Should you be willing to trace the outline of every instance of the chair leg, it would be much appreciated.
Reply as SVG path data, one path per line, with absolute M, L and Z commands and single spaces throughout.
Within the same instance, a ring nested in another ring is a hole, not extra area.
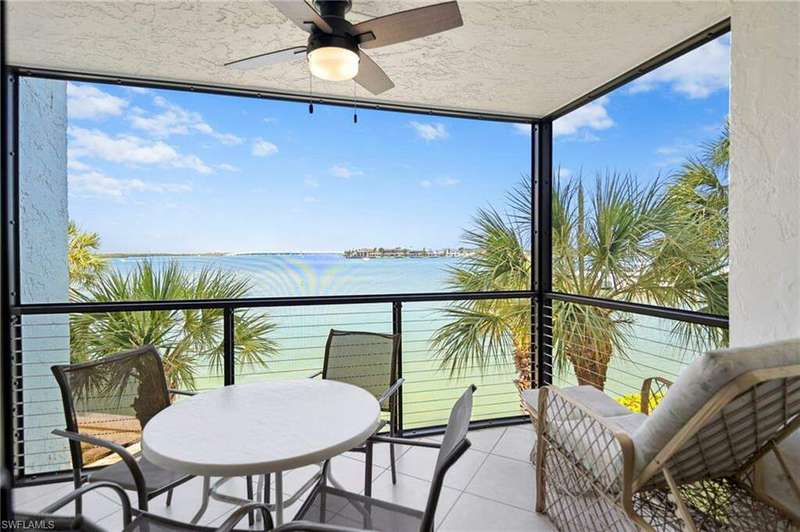
M 391 442 L 389 452 L 390 450 L 390 460 L 391 476 L 393 485 L 396 485 L 397 481 L 396 469 L 395 450 L 395 444 Z M 397 433 L 395 421 L 395 412 L 396 406 L 393 407 L 390 422 L 390 437 L 397 437 Z
M 173 490 L 171 487 L 167 492 L 166 502 L 166 506 L 171 506 L 173 494 Z
M 246 476 L 246 498 L 251 501 L 253 500 L 253 487 L 252 476 Z M 255 521 L 254 516 L 255 518 L 254 512 L 248 512 L 248 523 L 251 528 Z
M 397 481 L 396 471 L 395 456 L 395 444 L 391 442 L 390 447 L 390 455 L 391 471 L 392 483 L 396 485 Z
M 75 499 L 74 503 L 75 507 L 75 515 L 79 517 L 82 513 L 82 497 L 80 496 Z M 82 479 L 79 471 L 78 473 L 74 473 L 73 477 L 74 483 L 74 488 L 79 489 L 82 484 Z
M 371 497 L 372 487 L 373 451 L 373 443 L 369 441 L 366 443 L 365 458 L 365 482 L 364 493 L 367 497 Z

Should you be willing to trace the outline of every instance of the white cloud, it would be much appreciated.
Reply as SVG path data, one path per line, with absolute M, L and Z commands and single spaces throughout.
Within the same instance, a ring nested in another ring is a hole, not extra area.
M 273 155 L 279 151 L 276 145 L 272 143 L 261 138 L 256 138 L 252 146 L 252 155 L 259 157 L 264 157 L 268 156 Z
M 185 184 L 169 183 L 151 183 L 145 182 L 140 179 L 118 179 L 93 169 L 79 172 L 71 172 L 68 177 L 70 193 L 75 194 L 110 198 L 118 200 L 122 200 L 132 192 L 173 193 L 183 193 L 191 191 L 191 187 Z
M 462 182 L 460 180 L 452 177 L 437 178 L 439 179 L 430 180 L 426 179 L 419 182 L 419 186 L 423 188 L 440 187 L 450 187 L 455 186 L 460 184 Z
M 302 200 L 306 203 L 318 203 L 319 201 L 319 199 L 317 197 L 313 196 L 305 196 Z
M 527 136 L 532 136 L 532 128 L 530 124 L 520 123 L 515 123 L 511 125 L 515 131 L 519 134 Z
M 363 175 L 362 171 L 349 167 L 343 164 L 337 164 L 330 167 L 330 172 L 333 176 L 345 179 L 349 179 L 355 176 Z
M 661 85 L 666 85 L 673 91 L 693 99 L 701 99 L 707 97 L 716 91 L 728 88 L 730 79 L 730 40 L 728 36 L 710 42 L 649 73 L 634 81 L 628 90 L 631 94 L 650 91 Z
M 78 171 L 82 171 L 89 170 L 90 166 L 80 161 L 73 158 L 68 158 L 67 165 L 68 170 Z
M 211 173 L 212 169 L 195 155 L 182 155 L 173 147 L 161 141 L 150 141 L 131 135 L 118 135 L 114 137 L 96 129 L 88 129 L 72 126 L 68 128 L 69 142 L 69 158 L 75 161 L 82 158 L 97 158 L 113 162 L 137 165 L 155 164 L 180 168 L 189 168 L 201 173 Z
M 441 140 L 447 138 L 449 135 L 443 123 L 433 123 L 429 124 L 412 121 L 408 124 L 414 128 L 418 136 L 426 141 Z
M 166 138 L 173 134 L 182 135 L 197 132 L 210 136 L 227 145 L 236 145 L 245 142 L 242 138 L 229 133 L 221 133 L 216 131 L 205 121 L 200 113 L 187 110 L 170 102 L 161 96 L 156 96 L 152 101 L 164 111 L 157 114 L 149 114 L 141 108 L 135 108 L 133 113 L 128 118 L 133 128 L 146 131 L 157 138 Z
M 563 167 L 558 167 L 556 170 L 556 177 L 559 178 L 569 178 L 573 176 L 573 172 L 571 169 Z
M 128 105 L 128 101 L 100 90 L 94 86 L 69 82 L 67 85 L 67 108 L 69 119 L 101 119 L 108 116 L 119 116 Z
M 218 165 L 217 164 L 217 168 L 224 171 L 233 172 L 237 172 L 241 169 L 233 165 L 226 163 L 222 163 Z
M 585 105 L 555 120 L 553 124 L 553 135 L 556 136 L 574 135 L 579 132 L 583 134 L 582 140 L 587 140 L 589 141 L 598 140 L 596 136 L 586 130 L 602 130 L 607 129 L 613 126 L 614 122 L 609 115 L 606 106 L 609 101 L 608 96 L 604 96 Z
M 314 189 L 319 187 L 319 182 L 317 179 L 310 177 L 306 177 L 304 180 L 304 184 L 307 188 L 311 188 Z
M 268 124 L 272 123 L 277 122 L 277 118 L 273 117 L 265 117 L 264 119 L 263 117 L 263 122 Z
M 673 156 L 677 154 L 684 154 L 691 151 L 694 148 L 691 145 L 683 143 L 675 143 L 677 144 L 663 146 L 659 147 L 655 150 L 656 154 L 664 156 Z
M 128 91 L 129 90 L 134 93 L 141 94 L 147 94 L 151 92 L 151 89 L 143 87 L 128 87 Z

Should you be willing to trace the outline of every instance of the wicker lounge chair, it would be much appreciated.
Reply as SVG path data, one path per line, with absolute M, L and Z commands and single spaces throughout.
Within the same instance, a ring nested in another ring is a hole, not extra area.
M 681 374 L 673 385 L 667 382 L 650 383 L 652 389 L 669 389 L 651 415 L 629 412 L 599 390 L 584 386 L 560 389 L 551 385 L 525 395 L 528 410 L 537 421 L 536 467 L 537 471 L 537 511 L 546 513 L 560 530 L 785 530 L 800 526 L 800 488 L 797 475 L 800 463 L 800 339 L 755 347 L 714 351 L 698 357 Z M 650 396 L 642 399 L 645 411 L 650 409 Z

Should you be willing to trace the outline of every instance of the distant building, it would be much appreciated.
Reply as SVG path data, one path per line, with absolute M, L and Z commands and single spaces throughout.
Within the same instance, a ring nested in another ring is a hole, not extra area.
M 362 248 L 345 250 L 343 254 L 345 258 L 426 258 L 449 257 L 466 257 L 474 254 L 474 250 L 461 247 L 459 248 L 445 248 L 436 250 L 425 248 L 417 249 L 398 247 L 392 248 L 375 247 L 371 248 Z

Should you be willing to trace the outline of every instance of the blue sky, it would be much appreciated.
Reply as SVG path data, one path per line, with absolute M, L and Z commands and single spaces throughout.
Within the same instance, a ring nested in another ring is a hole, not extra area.
M 306 104 L 70 82 L 68 87 L 69 215 L 85 229 L 100 233 L 104 252 L 157 252 L 340 251 L 350 247 L 396 245 L 439 248 L 459 245 L 461 235 L 477 208 L 491 204 L 502 208 L 505 194 L 530 170 L 530 135 L 528 127 L 511 124 L 375 111 L 360 111 L 357 125 L 352 122 L 352 109 L 318 105 L 310 116 Z M 716 136 L 728 113 L 729 38 L 725 36 L 556 121 L 554 161 L 566 175 L 590 176 L 606 170 L 631 172 L 643 181 L 674 171 L 685 157 L 697 152 L 698 144 Z

